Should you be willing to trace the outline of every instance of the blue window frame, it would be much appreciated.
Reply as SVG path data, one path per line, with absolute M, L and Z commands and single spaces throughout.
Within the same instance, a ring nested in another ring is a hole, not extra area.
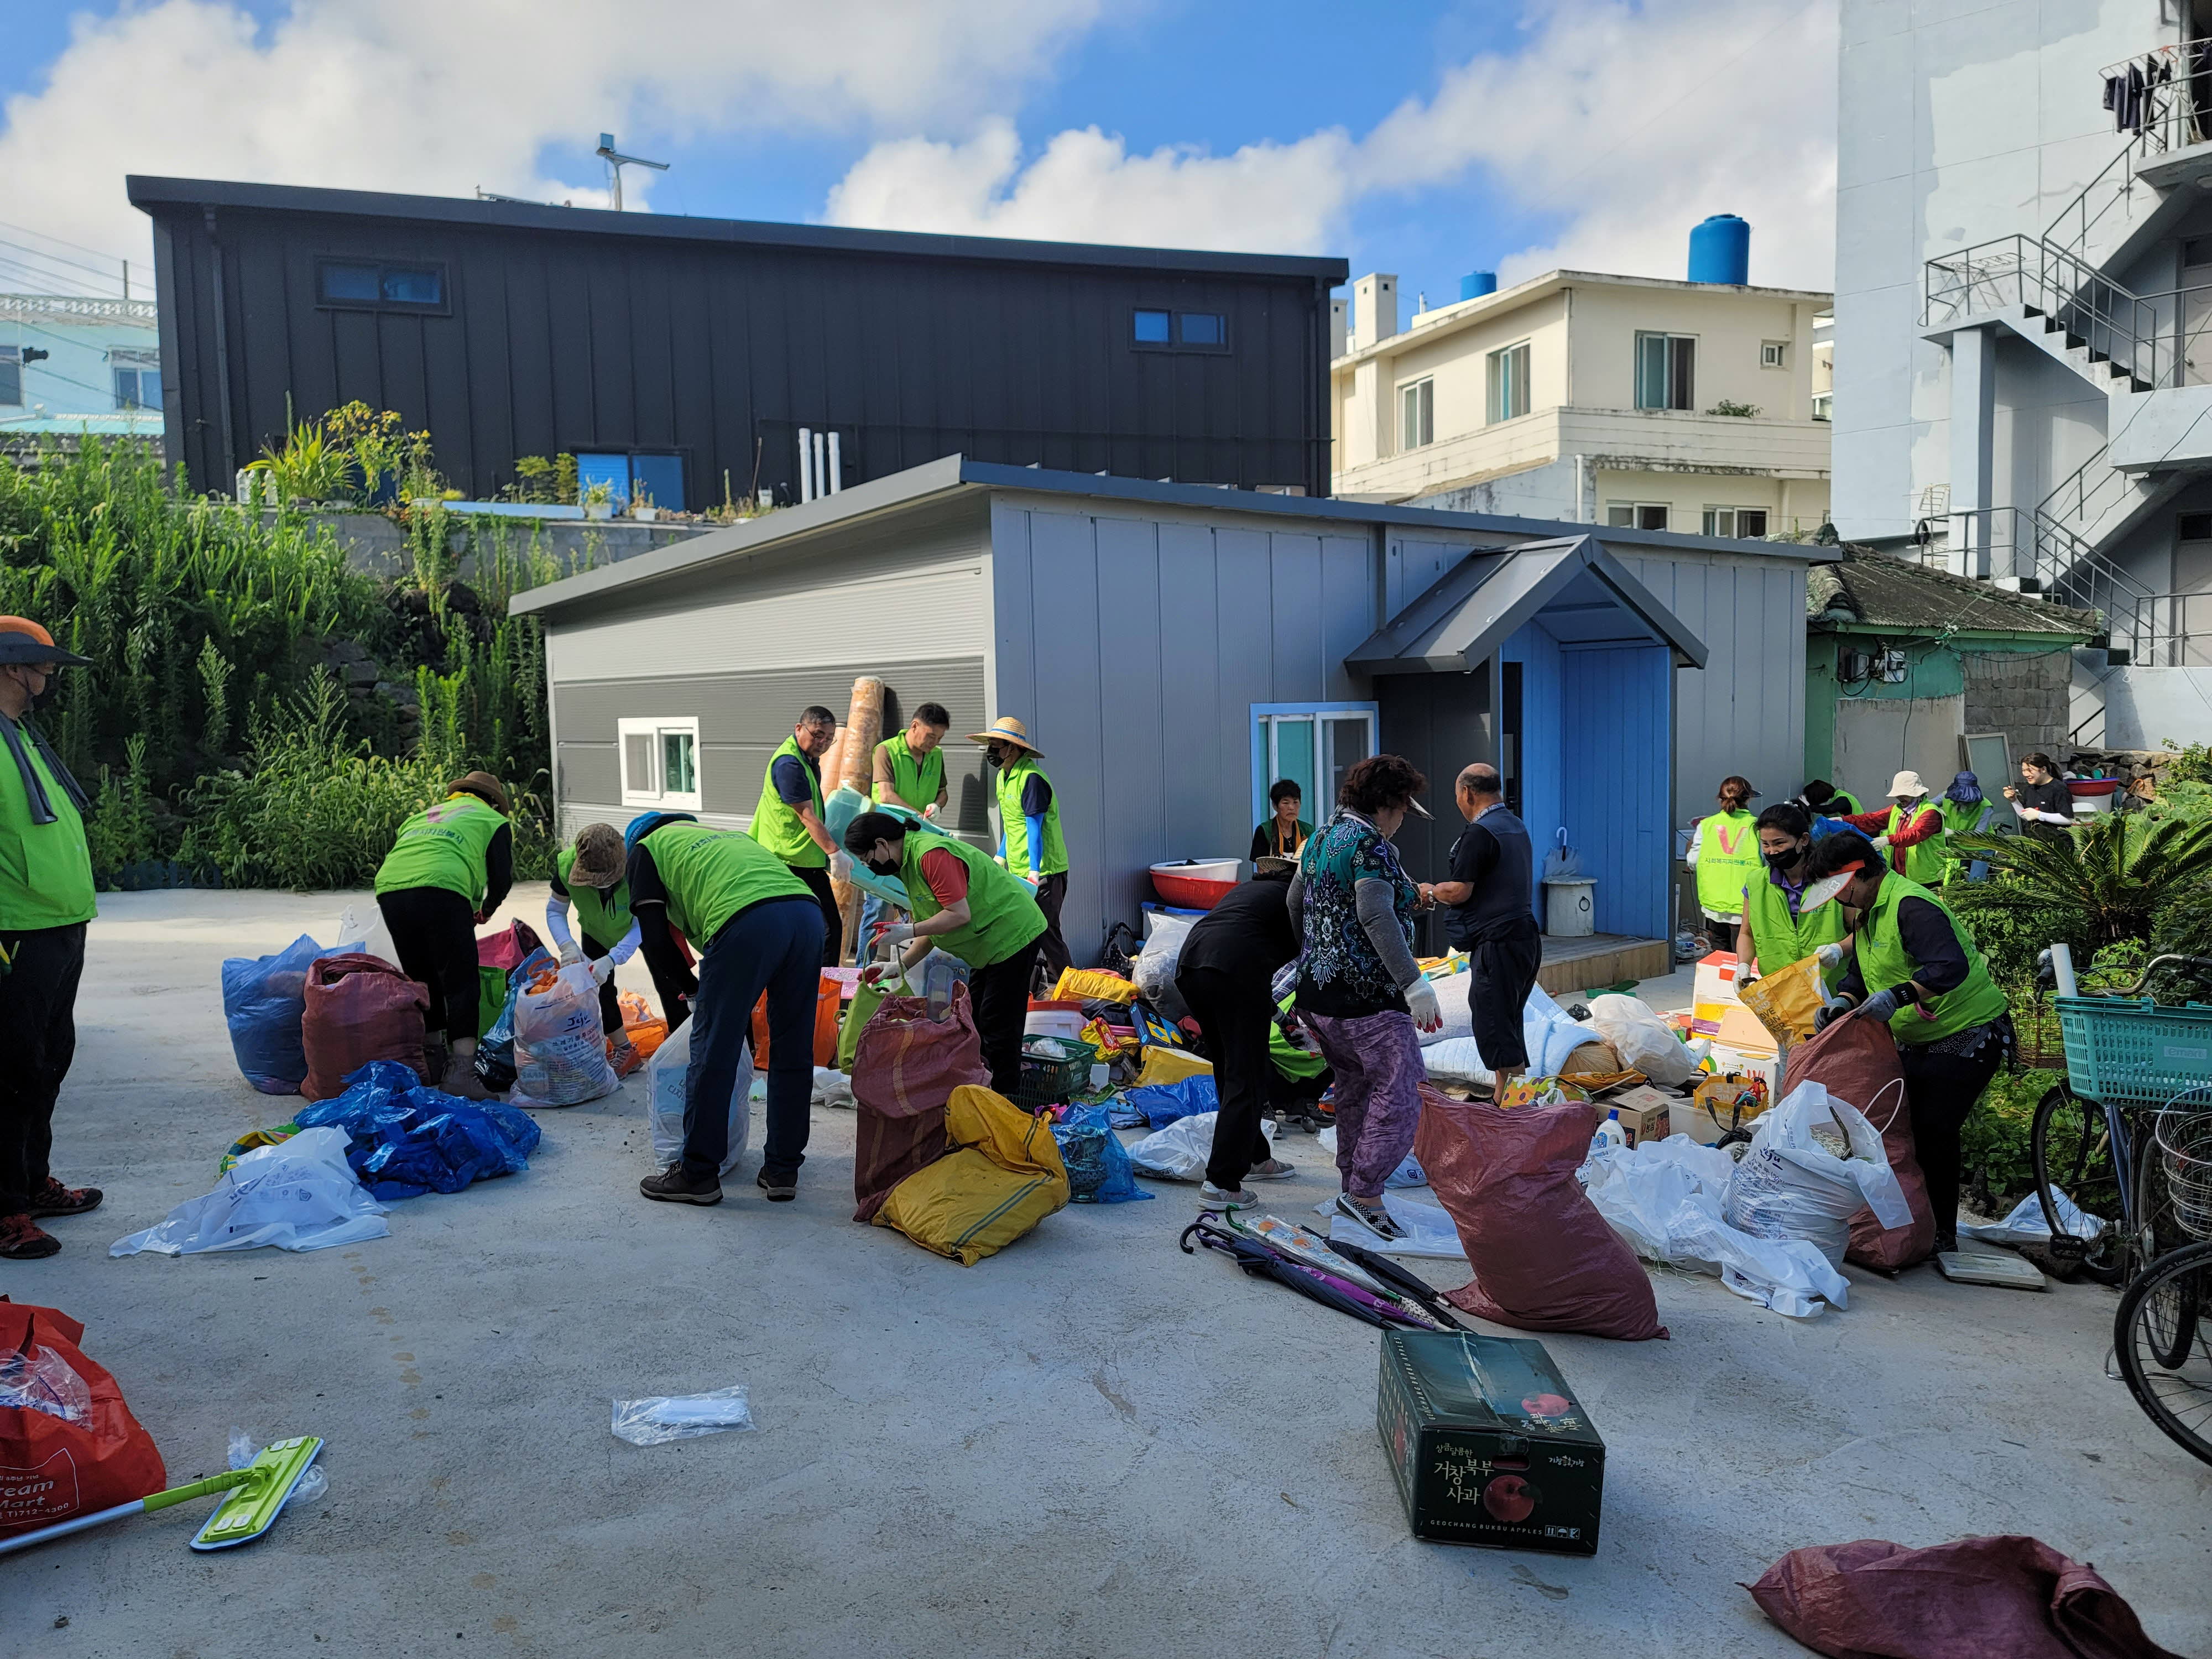
M 1358 761 L 1376 752 L 1379 706 L 1371 701 L 1252 704 L 1252 821 L 1257 825 L 1271 814 L 1267 792 L 1274 781 L 1286 777 L 1298 783 L 1304 802 L 1302 816 L 1318 826 L 1330 816 L 1346 772 Z
M 1133 310 L 1131 339 L 1135 349 L 1222 354 L 1229 351 L 1228 319 L 1224 313 L 1198 311 L 1172 311 L 1158 308 L 1139 308 Z
M 447 307 L 444 267 L 441 264 L 325 258 L 317 263 L 318 304 L 329 308 L 382 310 L 399 312 L 443 312 Z
M 598 483 L 608 483 L 611 500 L 619 507 L 628 507 L 641 489 L 654 507 L 672 511 L 686 510 L 684 458 L 678 454 L 665 453 L 578 452 L 576 455 L 580 493 Z
M 1226 319 L 1223 314 L 1208 313 L 1185 313 L 1178 314 L 1180 342 L 1187 346 L 1218 349 L 1226 345 Z
M 1171 315 L 1165 310 L 1137 309 L 1133 313 L 1132 340 L 1137 344 L 1166 346 L 1171 344 Z

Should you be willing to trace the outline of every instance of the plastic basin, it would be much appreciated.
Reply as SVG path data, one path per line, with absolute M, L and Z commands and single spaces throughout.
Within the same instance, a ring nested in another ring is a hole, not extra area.
M 1203 910 L 1209 909 L 1236 886 L 1241 860 L 1233 859 L 1187 860 L 1151 865 L 1150 872 L 1155 890 L 1168 904 Z

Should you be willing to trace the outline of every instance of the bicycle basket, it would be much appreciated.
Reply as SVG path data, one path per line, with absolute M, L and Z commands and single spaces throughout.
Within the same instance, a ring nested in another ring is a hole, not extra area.
M 2212 1241 L 2212 1088 L 2199 1088 L 2172 1102 L 2158 1114 L 2153 1133 L 2169 1194 L 2172 1218 L 2177 1226 L 2195 1239 Z
M 2177 1096 L 2212 1083 L 2212 1006 L 2162 1006 L 2144 999 L 2056 998 L 2069 1082 L 2076 1095 L 2108 1103 L 2163 1106 Z

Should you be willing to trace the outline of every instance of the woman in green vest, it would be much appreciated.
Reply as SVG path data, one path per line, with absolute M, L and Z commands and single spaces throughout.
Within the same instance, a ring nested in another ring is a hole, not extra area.
M 1947 857 L 1944 816 L 1936 805 L 1926 800 L 1929 793 L 1916 771 L 1906 769 L 1896 773 L 1890 787 L 1891 806 L 1848 817 L 1842 819 L 1875 838 L 1875 846 L 1887 851 L 1892 867 L 1911 881 L 1932 888 L 1942 884 Z
M 846 830 L 845 848 L 878 875 L 901 878 L 912 902 L 914 921 L 884 928 L 876 943 L 900 957 L 902 972 L 915 968 L 934 949 L 941 948 L 969 966 L 969 988 L 984 1060 L 992 1073 L 992 1088 L 1011 1098 L 1019 1079 L 1021 1045 L 1031 978 L 1048 922 L 1028 884 L 1003 869 L 991 856 L 955 838 L 908 833 L 908 825 L 889 814 L 871 811 L 860 814 Z
M 443 799 L 406 820 L 375 877 L 374 892 L 404 972 L 431 990 L 430 1028 L 445 1036 L 447 1054 L 439 1088 L 471 1101 L 489 1098 L 472 1067 L 479 1023 L 479 982 L 475 929 L 504 902 L 512 884 L 513 843 L 507 793 L 498 781 L 483 771 L 472 771 L 449 785 Z
M 684 1145 L 679 1159 L 639 1185 L 642 1195 L 653 1200 L 709 1205 L 720 1202 L 732 1097 L 754 1009 L 766 995 L 768 1031 L 767 1125 L 757 1185 L 772 1203 L 793 1200 L 809 1135 L 815 1012 L 825 923 L 811 888 L 787 865 L 745 832 L 711 830 L 685 814 L 647 814 L 627 830 L 625 879 L 641 946 L 672 1031 L 692 1021 L 685 1077 Z M 697 954 L 696 973 L 687 962 L 678 938 Z
M 1006 868 L 1026 881 L 1046 921 L 1042 953 L 1047 986 L 1054 985 L 1073 961 L 1061 931 L 1060 919 L 1066 892 L 1069 863 L 1061 830 L 1059 802 L 1049 781 L 1038 763 L 1042 753 L 1029 738 L 1023 721 L 1003 715 L 985 732 L 971 734 L 971 740 L 985 744 L 990 763 L 999 771 L 996 791 L 1000 822 L 1000 854 Z
M 1987 799 L 1979 786 L 1977 775 L 1970 769 L 1958 772 L 1937 805 L 1944 822 L 1945 858 L 1942 881 L 1947 887 L 1955 879 L 1979 880 L 1986 877 L 1987 863 L 1978 859 L 1970 865 L 1955 852 L 1955 836 L 1982 833 L 1995 813 L 1995 804 Z
M 1733 775 L 1723 780 L 1717 793 L 1718 811 L 1697 821 L 1686 862 L 1695 872 L 1700 910 L 1713 926 L 1717 940 L 1733 938 L 1741 921 L 1746 888 L 1760 872 L 1753 815 L 1747 805 L 1758 793 L 1744 777 Z
M 771 755 L 749 834 L 783 863 L 815 897 L 824 919 L 825 936 L 822 965 L 836 967 L 842 959 L 843 923 L 828 866 L 836 846 L 825 824 L 819 763 L 836 737 L 836 717 L 828 708 L 811 705 L 801 713 L 793 732 Z
M 641 933 L 631 911 L 626 873 L 626 854 L 621 832 L 606 823 L 592 823 L 580 832 L 574 844 L 558 854 L 545 915 L 548 934 L 555 942 L 562 964 L 589 959 L 599 988 L 603 1029 L 614 1045 L 618 1073 L 625 1075 L 631 1067 L 614 977 L 615 970 L 637 950 Z M 573 903 L 583 938 L 580 949 L 570 933 L 567 915 Z
M 53 1113 L 75 1050 L 74 1008 L 84 963 L 87 924 L 96 914 L 95 886 L 82 819 L 88 798 L 29 715 L 51 703 L 63 667 L 88 665 L 87 659 L 57 647 L 47 629 L 26 617 L 0 616 L 0 1258 L 29 1260 L 53 1256 L 61 1243 L 36 1224 L 39 1218 L 82 1213 L 102 1202 L 100 1188 L 69 1189 L 52 1175 L 49 1165 Z
M 1824 970 L 1838 965 L 1848 929 L 1841 908 L 1832 904 L 1806 909 L 1802 902 L 1808 879 L 1809 858 L 1814 843 L 1811 815 L 1795 801 L 1768 806 L 1754 821 L 1762 868 L 1747 886 L 1745 908 L 1735 951 L 1746 967 L 1743 980 L 1773 973 L 1814 955 L 1822 954 Z
M 1994 983 L 1975 941 L 1933 891 L 1887 868 L 1855 837 L 1836 835 L 1816 842 L 1808 864 L 1813 886 L 1804 902 L 1807 909 L 1840 903 L 1857 911 L 1853 945 L 1836 994 L 1818 1017 L 1816 1029 L 1840 1017 L 1874 1018 L 1886 1024 L 1899 1047 L 1917 1160 L 1926 1178 L 1940 1250 L 1955 1249 L 1962 1123 L 2015 1046 L 2005 997 Z

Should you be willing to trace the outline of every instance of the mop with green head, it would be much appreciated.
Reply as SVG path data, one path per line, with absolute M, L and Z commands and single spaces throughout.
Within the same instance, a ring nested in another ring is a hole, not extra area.
M 101 1510 L 0 1540 L 1 1555 L 130 1516 L 161 1510 L 204 1495 L 227 1494 L 191 1541 L 192 1549 L 210 1552 L 252 1541 L 270 1529 L 325 1443 L 319 1437 L 300 1437 L 275 1443 L 261 1450 L 245 1468 L 233 1470 Z

